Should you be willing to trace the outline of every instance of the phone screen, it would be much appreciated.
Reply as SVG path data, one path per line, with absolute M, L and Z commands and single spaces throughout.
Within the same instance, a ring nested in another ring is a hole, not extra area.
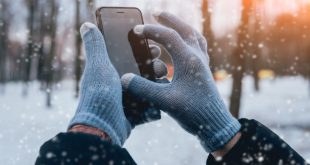
M 96 13 L 98 26 L 104 36 L 108 52 L 110 59 L 120 76 L 126 73 L 134 73 L 153 81 L 156 80 L 153 68 L 152 59 L 147 40 L 139 37 L 133 33 L 133 29 L 136 25 L 143 24 L 142 14 L 139 9 L 135 8 L 104 7 L 98 9 Z M 127 92 L 123 92 L 123 99 L 124 111 L 128 120 L 136 125 L 161 118 L 160 111 L 153 106 L 153 104 L 149 103 L 142 99 L 138 99 Z
M 111 61 L 115 67 L 121 77 L 124 73 L 134 73 L 150 79 L 154 76 L 153 71 L 151 64 L 151 57 L 149 51 L 148 44 L 146 39 L 142 39 L 138 37 L 133 33 L 133 29 L 136 25 L 143 24 L 142 14 L 138 9 L 132 8 L 125 8 L 121 9 L 117 8 L 101 8 L 100 13 L 99 22 L 101 22 L 102 29 L 101 30 L 104 36 L 106 43 L 108 53 Z

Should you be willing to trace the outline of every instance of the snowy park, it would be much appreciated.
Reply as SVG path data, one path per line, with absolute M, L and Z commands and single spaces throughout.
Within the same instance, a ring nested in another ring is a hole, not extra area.
M 22 95 L 23 84 L 19 83 L 11 83 L 6 86 L 5 95 L 0 95 L 0 114 L 1 118 L 0 123 L 0 162 L 7 165 L 32 165 L 38 155 L 39 149 L 44 142 L 53 137 L 58 133 L 66 131 L 66 128 L 76 109 L 78 100 L 74 99 L 73 82 L 69 81 L 65 81 L 56 85 L 56 89 L 52 99 L 53 108 L 46 108 L 44 92 L 38 92 L 39 87 L 38 83 L 32 83 L 29 88 L 29 94 L 25 99 Z M 310 160 L 310 108 L 309 85 L 307 81 L 301 77 L 288 77 L 262 80 L 261 90 L 258 94 L 254 91 L 252 78 L 246 76 L 244 83 L 243 101 L 241 111 L 241 117 L 257 120 L 269 127 L 285 140 L 305 158 Z M 208 154 L 204 151 L 196 138 L 186 132 L 173 120 L 167 115 L 162 112 L 162 119 L 158 121 L 136 127 L 131 134 L 124 147 L 128 149 L 132 156 L 138 164 L 147 165 L 163 165 L 178 164 L 182 165 L 201 164 L 205 164 Z M 231 87 L 231 78 L 217 83 L 222 97 L 227 101 L 229 96 L 229 92 Z
M 135 127 L 123 146 L 139 165 L 196 165 L 205 164 L 209 154 L 206 150 L 218 155 L 212 151 L 220 151 L 220 158 L 235 146 L 247 148 L 241 143 L 245 136 L 240 135 L 248 123 L 239 123 L 236 118 L 255 119 L 272 130 L 310 163 L 310 0 L 233 0 L 194 0 L 190 1 L 178 0 L 171 1 L 165 0 L 120 0 L 116 1 L 104 0 L 71 0 L 67 1 L 55 0 L 0 0 L 0 165 L 31 165 L 36 162 L 41 145 L 61 132 L 66 132 L 69 124 L 72 131 L 77 125 L 81 136 L 95 135 L 91 142 L 97 142 L 99 136 L 120 144 L 127 138 L 130 127 L 127 121 L 131 116 L 125 116 L 121 104 L 121 89 L 156 104 L 169 113 L 161 112 L 161 119 Z M 284 161 L 295 162 L 291 156 L 278 157 L 269 152 L 279 148 L 285 153 L 290 153 L 283 141 L 276 139 L 278 146 L 270 143 L 265 158 L 260 156 L 261 143 L 253 144 L 253 153 L 254 161 L 268 161 L 271 156 L 280 164 Z M 137 74 L 150 79 L 165 78 L 176 80 L 169 84 L 157 84 L 136 79 L 125 76 L 125 81 L 120 81 L 119 77 L 129 72 Z M 245 151 L 239 150 L 240 161 L 244 162 Z M 78 109 L 79 117 L 74 116 L 81 98 L 82 107 Z M 116 111 L 100 111 L 107 107 L 113 107 Z M 197 138 L 191 134 L 197 135 L 204 143 L 203 147 Z M 262 132 L 257 131 L 247 137 L 253 137 Z M 51 155 L 42 154 L 42 158 L 50 159 Z M 216 92 L 213 77 L 220 93 Z M 215 133 L 209 136 L 206 132 L 211 130 Z M 70 124 L 73 117 L 78 120 Z M 254 142 L 248 138 L 246 144 Z M 70 162 L 66 156 L 62 161 Z M 226 110 L 220 96 L 225 101 Z M 138 104 L 130 102 L 134 108 Z M 139 112 L 133 115 L 145 115 Z M 261 140 L 265 142 L 265 134 Z M 141 90 L 136 90 L 139 85 Z M 76 156 L 72 160 L 77 161 Z

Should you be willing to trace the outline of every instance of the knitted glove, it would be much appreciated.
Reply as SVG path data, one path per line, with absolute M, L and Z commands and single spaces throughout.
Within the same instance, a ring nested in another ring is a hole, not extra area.
M 150 122 L 158 120 L 161 118 L 160 110 L 152 105 L 148 104 L 146 100 L 144 100 L 137 98 L 133 96 L 129 93 L 124 91 L 123 94 L 123 101 L 124 111 L 127 118 L 131 124 L 132 128 L 139 125 Z M 150 46 L 149 46 L 152 57 L 152 63 L 153 69 L 155 74 L 156 82 L 162 83 L 166 83 L 170 82 L 164 77 L 167 75 L 168 71 L 167 72 L 167 67 L 164 62 L 159 59 L 160 55 L 161 55 L 161 51 L 160 47 L 151 44 Z M 145 106 L 148 105 L 150 106 Z
M 122 145 L 128 137 L 134 124 L 128 122 L 123 112 L 122 99 L 122 90 L 119 76 L 113 65 L 112 65 L 108 56 L 104 39 L 98 28 L 94 25 L 90 23 L 84 23 L 81 28 L 81 33 L 86 53 L 86 64 L 81 83 L 81 91 L 80 96 L 81 96 L 76 113 L 69 125 L 70 128 L 78 124 L 82 124 L 101 129 L 103 131 L 108 134 L 114 144 Z M 156 77 L 159 78 L 164 77 L 167 73 L 167 67 L 159 58 L 161 51 L 159 47 L 154 45 L 150 45 L 151 54 L 153 58 L 153 64 Z
M 121 146 L 128 137 L 131 131 L 131 126 L 124 115 L 122 103 L 122 90 L 119 76 L 108 56 L 104 39 L 101 33 L 97 27 L 90 23 L 84 23 L 81 28 L 81 33 L 84 44 L 86 55 L 86 64 L 81 83 L 80 100 L 76 113 L 69 125 L 69 128 L 78 124 L 83 124 L 100 129 L 109 135 L 113 143 Z
M 123 76 L 122 81 L 123 88 L 137 97 L 144 98 L 151 102 L 174 118 L 185 130 L 199 138 L 203 146 L 208 153 L 220 149 L 234 137 L 240 129 L 240 124 L 229 112 L 223 102 L 218 92 L 209 67 L 209 58 L 207 54 L 207 43 L 201 34 L 196 31 L 190 26 L 174 16 L 167 13 L 156 13 L 154 15 L 157 21 L 166 26 L 154 25 L 137 25 L 134 30 L 137 35 L 144 36 L 161 44 L 167 49 L 174 63 L 174 76 L 172 82 L 167 84 L 162 84 L 156 83 L 130 73 Z

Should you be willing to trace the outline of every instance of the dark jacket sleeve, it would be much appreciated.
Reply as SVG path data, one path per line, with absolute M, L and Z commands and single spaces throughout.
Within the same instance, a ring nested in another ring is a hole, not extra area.
M 55 137 L 47 142 L 41 147 L 40 152 L 35 164 L 38 165 L 65 165 L 78 164 L 85 165 L 89 164 L 96 165 L 103 165 L 107 164 L 120 165 L 131 165 L 136 164 L 129 154 L 126 150 L 118 146 L 114 145 L 109 142 L 105 141 L 100 138 L 96 136 L 86 134 L 78 133 L 60 133 Z
M 207 161 L 207 165 L 292 165 L 290 164 L 299 165 L 307 165 L 306 161 L 294 150 L 285 142 L 278 136 L 269 129 L 260 123 L 254 120 L 241 119 L 240 122 L 242 125 L 241 131 L 242 135 L 241 138 L 231 151 L 222 158 L 217 160 L 210 154 Z

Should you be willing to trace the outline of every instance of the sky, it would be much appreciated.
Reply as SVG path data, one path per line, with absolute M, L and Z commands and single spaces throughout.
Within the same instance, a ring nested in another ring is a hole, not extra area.
M 202 27 L 201 6 L 201 0 L 192 0 L 188 1 L 182 0 L 175 0 L 171 1 L 165 0 L 147 0 L 149 1 L 141 0 L 96 0 L 96 7 L 105 6 L 132 6 L 140 8 L 144 11 L 144 14 L 148 13 L 156 9 L 170 12 L 180 17 L 197 29 L 201 31 Z M 213 15 L 212 22 L 212 28 L 215 32 L 217 37 L 222 37 L 226 35 L 228 31 L 232 31 L 238 26 L 241 15 L 241 0 L 210 0 L 211 11 Z M 310 0 L 260 0 L 265 2 L 262 9 L 263 15 L 271 20 L 281 13 L 286 12 L 297 12 L 298 6 L 302 6 L 309 2 Z M 27 10 L 22 0 L 16 0 L 10 2 L 13 8 L 17 9 L 12 16 L 13 22 L 11 26 L 11 32 L 10 37 L 16 40 L 23 42 L 26 40 L 27 32 L 25 20 L 27 19 Z M 75 23 L 74 22 L 75 0 L 68 0 L 64 1 L 60 1 L 59 14 L 60 12 L 59 21 L 61 25 L 60 31 L 68 28 Z
M 135 6 L 146 10 L 147 12 L 156 9 L 167 11 L 177 15 L 182 18 L 193 26 L 197 29 L 201 31 L 202 29 L 201 4 L 201 0 L 193 0 L 189 1 L 179 0 L 170 1 L 166 0 L 141 0 L 125 1 L 127 0 L 119 1 L 114 1 L 110 2 L 99 0 L 97 6 L 101 6 L 105 5 L 116 6 L 122 5 L 129 6 Z M 216 37 L 222 37 L 227 34 L 228 31 L 231 31 L 238 27 L 241 16 L 241 0 L 209 0 L 211 8 L 211 12 L 213 13 L 212 24 L 212 28 L 216 33 Z M 293 13 L 297 11 L 299 7 L 304 5 L 310 2 L 310 0 L 259 0 L 263 1 L 262 14 L 270 20 L 272 20 L 278 15 L 285 12 L 289 12 Z

